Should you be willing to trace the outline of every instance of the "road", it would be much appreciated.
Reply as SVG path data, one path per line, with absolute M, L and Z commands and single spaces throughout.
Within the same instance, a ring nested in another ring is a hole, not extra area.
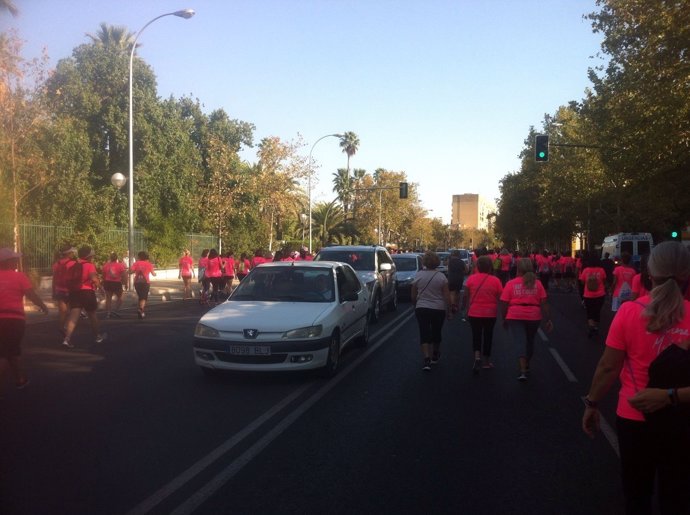
M 370 346 L 346 352 L 340 373 L 330 381 L 311 374 L 266 375 L 238 374 L 208 379 L 192 363 L 191 340 L 194 324 L 206 309 L 191 300 L 152 303 L 146 320 L 138 320 L 131 309 L 123 319 L 102 321 L 110 336 L 104 344 L 92 344 L 84 320 L 73 339 L 76 350 L 61 349 L 55 321 L 34 318 L 26 333 L 24 351 L 32 382 L 28 389 L 6 391 L 0 410 L 0 514 L 133 514 L 137 513 L 264 514 L 319 513 L 622 514 L 615 432 L 591 441 L 581 432 L 582 401 L 603 345 L 586 339 L 584 311 L 576 294 L 554 293 L 551 297 L 555 330 L 540 336 L 528 383 L 518 383 L 515 355 L 506 332 L 497 326 L 493 356 L 496 367 L 473 376 L 469 325 L 456 318 L 445 326 L 441 361 L 430 374 L 423 372 L 412 308 L 406 303 L 373 326 Z M 609 394 L 602 410 L 606 422 L 614 424 L 615 393 Z

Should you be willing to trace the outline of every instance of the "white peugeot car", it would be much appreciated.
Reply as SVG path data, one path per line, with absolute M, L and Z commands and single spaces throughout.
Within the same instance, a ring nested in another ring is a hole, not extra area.
M 266 263 L 254 268 L 226 301 L 205 314 L 196 326 L 194 341 L 194 356 L 196 364 L 207 374 L 222 370 L 241 371 L 271 371 L 320 369 L 328 376 L 336 373 L 344 346 L 355 341 L 365 346 L 369 337 L 368 319 L 369 293 L 349 264 L 324 261 L 319 262 L 297 261 Z

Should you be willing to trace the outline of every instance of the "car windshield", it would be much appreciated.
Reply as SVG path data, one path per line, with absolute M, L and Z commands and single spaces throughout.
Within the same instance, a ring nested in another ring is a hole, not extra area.
M 447 266 L 450 253 L 448 252 L 437 252 L 438 258 L 439 256 L 441 266 Z
M 259 267 L 255 269 L 243 280 L 227 301 L 248 301 L 303 302 L 333 302 L 335 298 L 334 276 L 330 269 L 320 269 L 305 267 L 287 266 L 283 267 Z
M 372 271 L 375 269 L 374 260 L 374 252 L 370 250 L 365 251 L 347 250 L 331 250 L 325 249 L 320 251 L 316 258 L 317 261 L 334 261 L 343 262 L 351 265 L 354 270 L 359 271 Z
M 397 271 L 407 272 L 408 271 L 417 271 L 417 257 L 411 258 L 403 258 L 393 257 L 396 267 Z

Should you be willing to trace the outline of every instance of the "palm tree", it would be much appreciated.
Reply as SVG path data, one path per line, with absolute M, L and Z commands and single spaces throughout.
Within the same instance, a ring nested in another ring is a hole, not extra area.
M 350 159 L 358 150 L 360 142 L 358 137 L 353 131 L 347 131 L 340 137 L 340 146 L 347 156 L 347 170 L 346 180 L 347 186 L 346 190 L 350 190 L 349 185 L 350 180 L 349 176 L 350 166 Z M 348 205 L 344 200 L 343 206 L 346 214 L 348 211 Z
M 18 16 L 19 12 L 18 8 L 17 8 L 11 0 L 0 0 L 0 11 L 7 11 L 14 17 Z
M 97 45 L 101 45 L 107 48 L 115 48 L 125 52 L 129 52 L 134 41 L 135 34 L 129 32 L 127 28 L 123 26 L 117 26 L 109 25 L 105 22 L 101 22 L 99 31 L 95 34 L 86 33 L 86 35 Z
M 335 200 L 328 203 L 318 203 L 312 211 L 312 215 L 314 222 L 314 230 L 321 247 L 334 242 L 342 242 L 346 235 L 346 230 L 343 210 L 337 204 Z

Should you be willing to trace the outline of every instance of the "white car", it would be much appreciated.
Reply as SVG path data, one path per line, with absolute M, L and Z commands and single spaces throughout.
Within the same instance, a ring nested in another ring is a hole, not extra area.
M 221 370 L 238 371 L 274 371 L 320 369 L 327 376 L 336 374 L 342 349 L 352 341 L 366 346 L 369 336 L 368 315 L 369 293 L 349 264 L 327 261 L 269 262 L 256 267 L 237 287 L 228 300 L 206 313 L 196 325 L 194 341 L 194 360 L 208 374 Z

